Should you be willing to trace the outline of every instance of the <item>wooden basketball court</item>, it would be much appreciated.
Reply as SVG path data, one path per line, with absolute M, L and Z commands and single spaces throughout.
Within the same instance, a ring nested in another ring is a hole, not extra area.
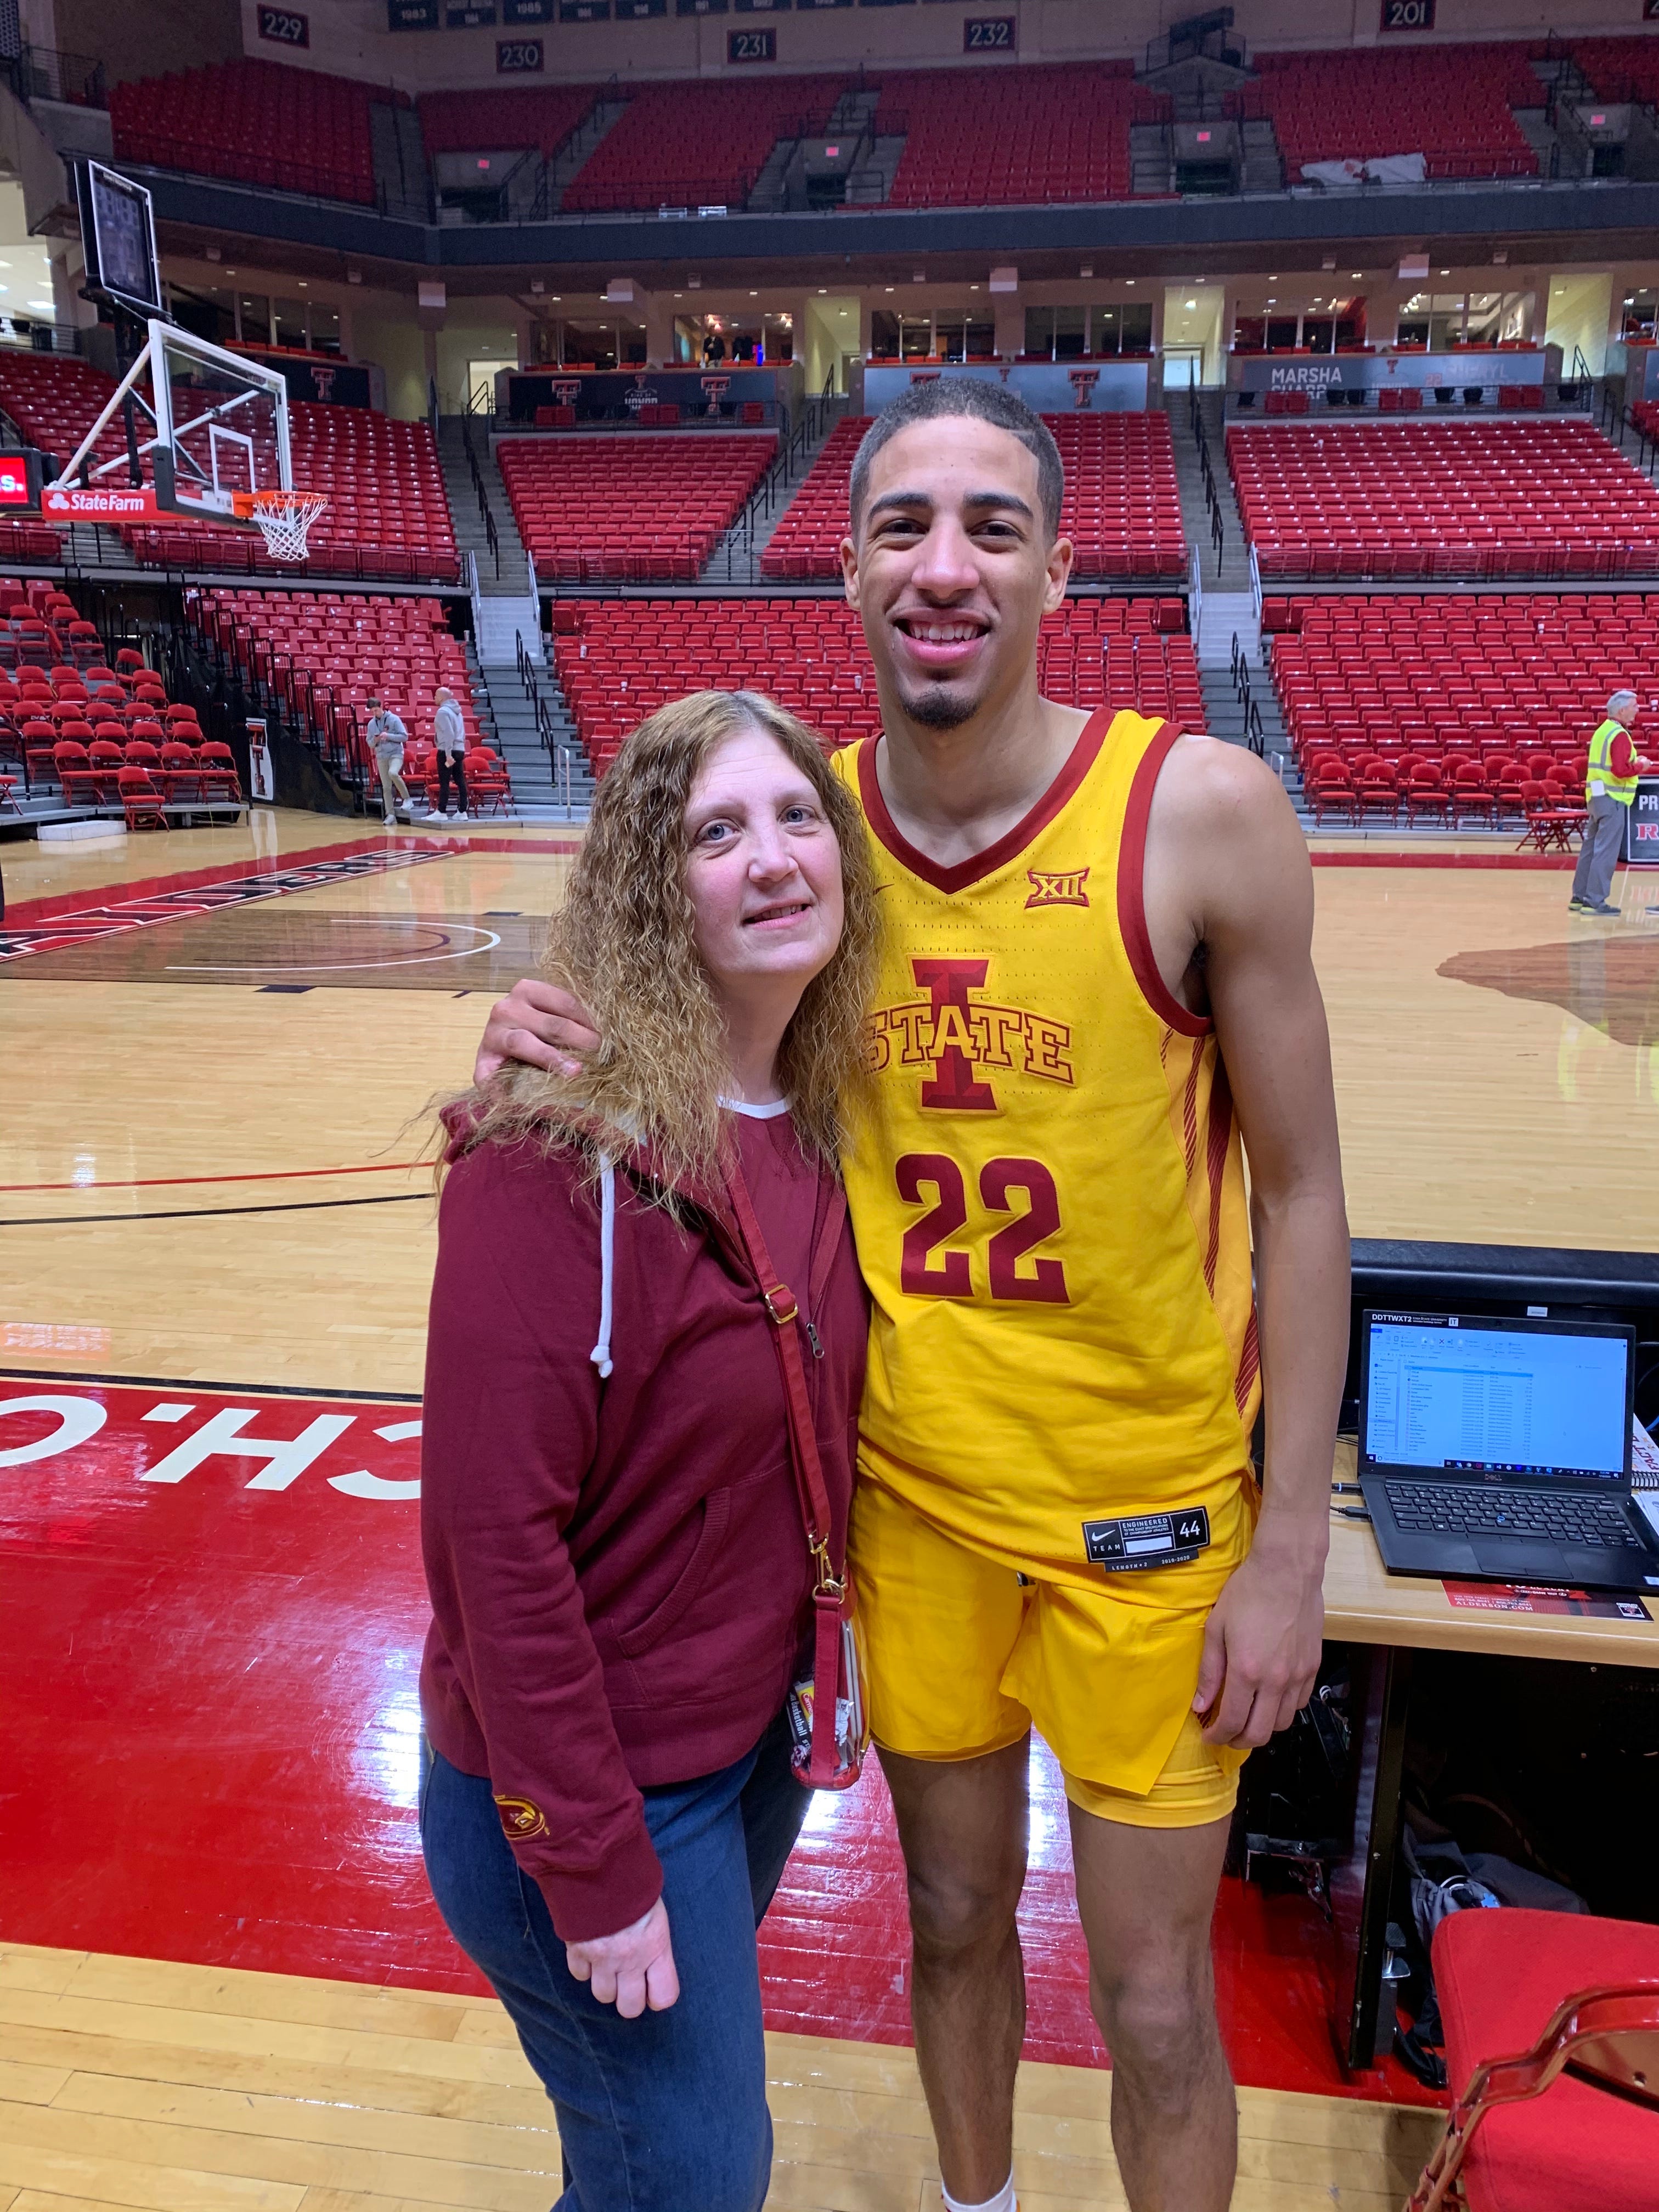
M 542 2210 L 559 2188 L 550 2114 L 510 2036 L 426 1899 L 414 1830 L 415 1662 L 422 1620 L 411 1482 L 434 1235 L 427 1109 L 465 1080 L 489 999 L 533 964 L 573 848 L 555 827 L 366 835 L 362 826 L 266 813 L 247 826 L 77 850 L 7 846 L 0 988 L 0 1401 L 52 1401 L 9 1416 L 0 1455 L 12 1533 L 3 1596 L 10 1665 L 46 1686 L 9 1762 L 17 1945 L 0 1952 L 0 2211 L 411 2212 L 414 2206 Z M 1357 1235 L 1650 1249 L 1659 1244 L 1659 1198 L 1638 1170 L 1659 1119 L 1659 890 L 1627 877 L 1620 923 L 1570 919 L 1560 867 L 1455 865 L 1449 848 L 1319 852 L 1319 958 L 1332 1018 L 1352 1224 Z M 815 1811 L 763 1944 L 779 2159 L 771 2202 L 820 2212 L 915 2212 L 939 2202 L 906 2028 L 902 1883 L 878 1779 Z M 1352 2094 L 1329 2054 L 1312 1907 L 1228 1883 L 1217 1922 L 1218 1980 L 1245 2133 L 1239 2208 L 1397 2207 L 1437 2129 L 1420 2090 L 1397 2068 Z M 1088 2017 L 1056 1781 L 1034 1759 L 1033 1870 L 1024 1912 L 1033 1998 L 1018 2144 L 1025 2212 L 1122 2203 L 1106 2136 L 1110 2081 Z M 184 1462 L 204 1419 L 249 1462 Z M 95 1419 L 75 1450 L 27 1448 Z M 182 1471 L 141 1488 L 164 1449 Z

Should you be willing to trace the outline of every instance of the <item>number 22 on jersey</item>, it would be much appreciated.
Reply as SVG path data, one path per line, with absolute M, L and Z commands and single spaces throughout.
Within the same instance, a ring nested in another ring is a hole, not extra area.
M 980 1221 L 971 1227 L 968 1179 L 961 1164 L 945 1152 L 910 1152 L 899 1157 L 895 1171 L 898 1195 L 908 1204 L 928 1208 L 902 1232 L 900 1288 L 907 1295 L 959 1299 L 988 1295 L 990 1300 L 1069 1304 L 1063 1263 L 1037 1249 L 1061 1228 L 1055 1180 L 1047 1167 L 1031 1158 L 994 1158 L 985 1164 L 976 1177 Z M 986 1242 L 981 1276 L 970 1249 L 985 1222 L 1001 1218 Z

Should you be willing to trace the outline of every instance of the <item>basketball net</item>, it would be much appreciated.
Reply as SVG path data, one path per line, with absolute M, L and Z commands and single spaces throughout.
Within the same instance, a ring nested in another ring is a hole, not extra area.
M 313 492 L 262 490 L 251 494 L 246 509 L 259 528 L 272 558 L 287 562 L 299 562 L 307 559 L 308 531 L 328 502 L 325 495 Z M 242 495 L 236 501 L 238 512 L 244 511 Z

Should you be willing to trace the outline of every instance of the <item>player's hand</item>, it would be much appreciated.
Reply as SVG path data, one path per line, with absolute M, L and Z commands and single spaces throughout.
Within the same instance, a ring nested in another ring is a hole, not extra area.
M 1265 1551 L 1259 1543 L 1230 1578 L 1210 1614 L 1206 1631 L 1194 1710 L 1205 1718 L 1204 1741 L 1212 1745 L 1257 1749 L 1287 1726 L 1313 1693 L 1321 1658 L 1323 1626 L 1322 1561 Z
M 665 1907 L 660 1898 L 644 1916 L 630 1926 L 611 1936 L 566 1945 L 568 1966 L 574 1979 L 588 1983 L 596 2001 L 615 2004 L 620 2017 L 635 2019 L 646 2009 L 662 2011 L 675 2004 L 680 1993 Z
M 580 1072 L 580 1062 L 571 1055 L 595 1051 L 601 1041 L 583 1004 L 570 993 L 535 978 L 525 978 L 493 1006 L 475 1063 L 474 1084 L 483 1085 L 507 1061 L 514 1060 L 570 1077 Z

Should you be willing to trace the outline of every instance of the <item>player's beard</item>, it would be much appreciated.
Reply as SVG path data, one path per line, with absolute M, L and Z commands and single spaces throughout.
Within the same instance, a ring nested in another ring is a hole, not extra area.
M 907 718 L 923 726 L 939 730 L 950 730 L 962 726 L 977 713 L 981 702 L 952 693 L 943 686 L 930 686 L 914 696 L 902 697 L 901 703 Z

